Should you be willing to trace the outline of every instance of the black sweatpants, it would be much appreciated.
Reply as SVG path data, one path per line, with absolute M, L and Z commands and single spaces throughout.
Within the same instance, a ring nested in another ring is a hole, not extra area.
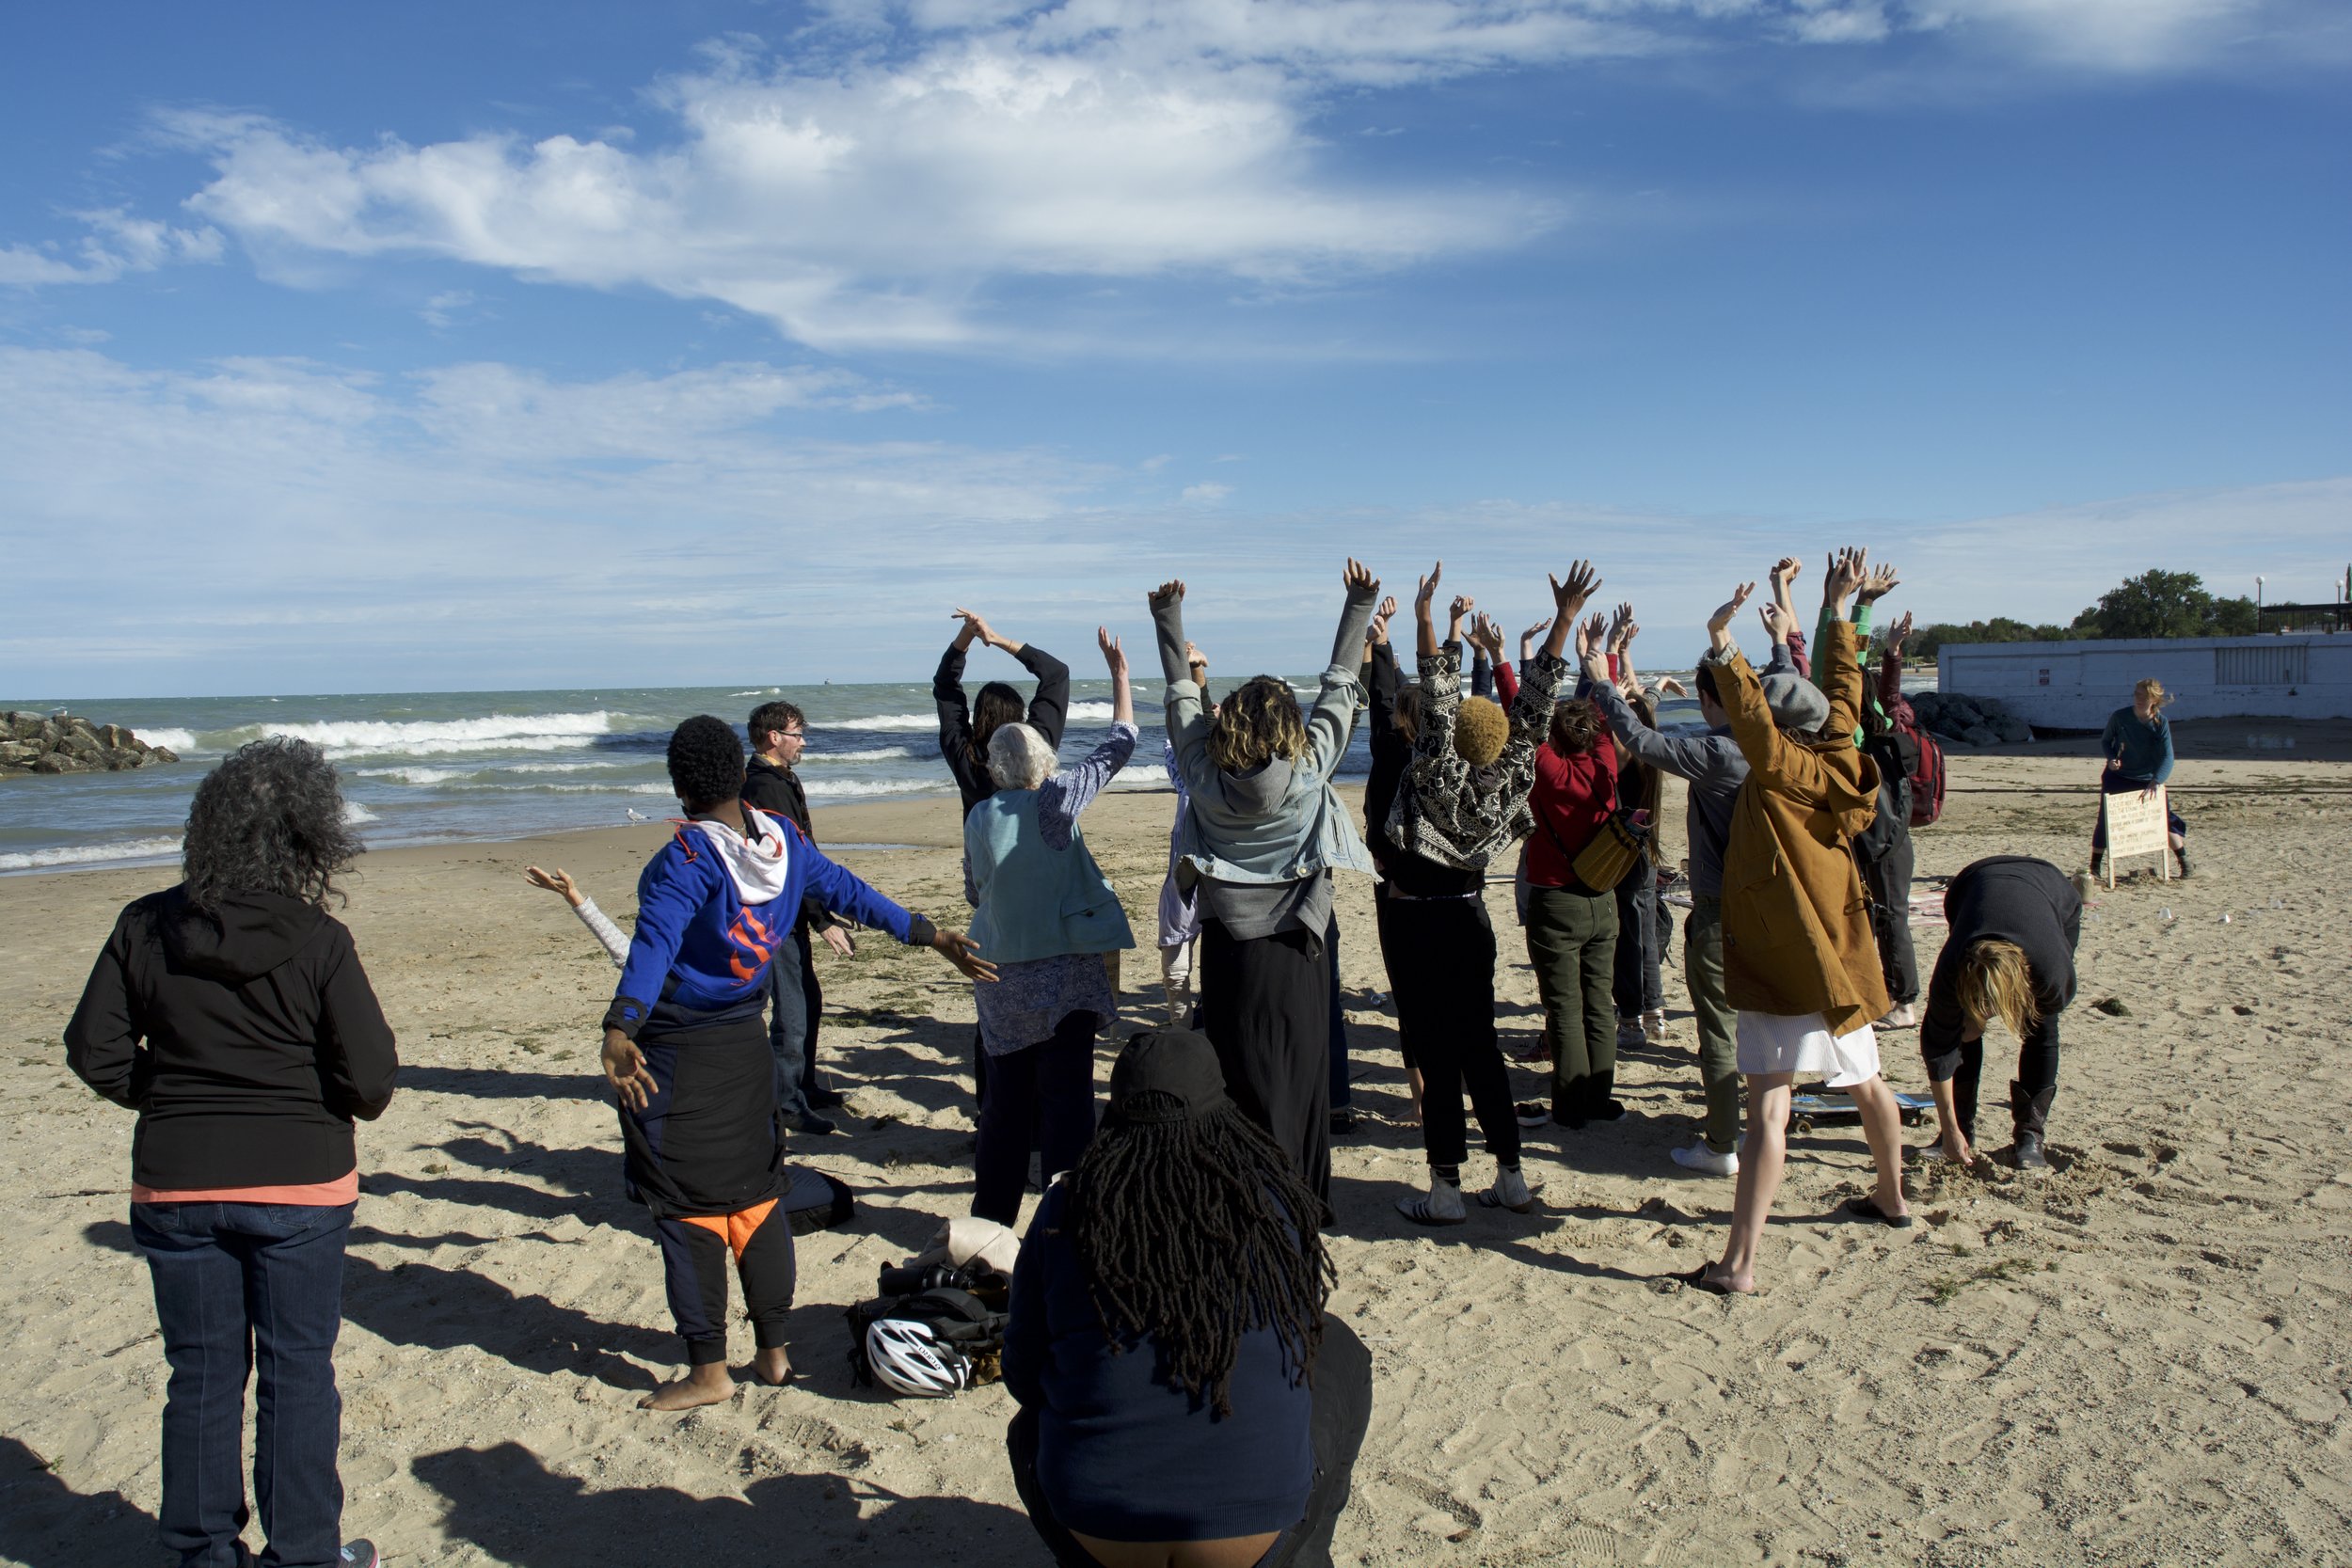
M 657 1236 L 662 1252 L 668 1302 L 692 1366 L 720 1362 L 726 1358 L 729 1253 L 733 1257 L 757 1347 L 771 1348 L 787 1344 L 786 1325 L 795 1292 L 795 1253 L 788 1217 L 778 1200 L 771 1198 L 746 1210 L 724 1215 L 663 1217 L 657 1221 Z
M 1041 1148 L 1043 1180 L 1074 1167 L 1095 1131 L 1092 1075 L 1094 1037 L 1102 1021 L 1095 1012 L 1084 1011 L 1065 1015 L 1048 1040 L 988 1057 L 988 1094 L 980 1108 L 972 1213 L 1009 1227 L 1017 1223 L 1031 1148 Z
M 1203 919 L 1200 952 L 1201 1029 L 1216 1050 L 1229 1094 L 1243 1113 L 1260 1124 L 1292 1155 L 1302 1175 L 1327 1202 L 1329 1184 L 1329 974 L 1321 937 L 1299 929 L 1239 941 L 1219 919 Z
M 1920 995 L 1918 969 L 1908 916 L 1915 851 L 1906 827 L 1893 835 L 1893 842 L 1883 855 L 1856 857 L 1870 902 L 1870 919 L 1890 1001 L 1899 1006 L 1917 1001 Z
M 2059 1034 L 2057 1015 L 2042 1018 L 2031 1028 L 2021 1046 L 2016 1079 L 2017 1092 L 2012 1097 L 2012 1120 L 2020 1129 L 2042 1132 L 2058 1079 Z M 1950 1051 L 1923 1055 L 1931 1080 L 1952 1083 L 1956 1116 L 1964 1136 L 1975 1142 L 1984 1043 L 1980 1037 L 1963 1041 Z
M 1303 1518 L 1279 1535 L 1255 1568 L 1331 1568 L 1330 1539 L 1350 1495 L 1352 1475 L 1372 1414 L 1372 1367 L 1369 1350 L 1343 1321 L 1327 1313 L 1322 1340 L 1313 1369 L 1311 1441 L 1315 1471 Z M 1085 1549 L 1053 1513 L 1037 1475 L 1037 1416 L 1024 1407 L 1008 1427 L 1007 1444 L 1016 1492 L 1057 1568 L 1101 1568 L 1100 1561 Z M 1237 1405 L 1233 1419 L 1247 1418 Z
M 1391 999 L 1397 995 L 1397 976 L 1406 960 L 1402 948 L 1392 937 L 1388 885 L 1386 880 L 1375 883 L 1374 895 L 1376 933 L 1379 941 L 1385 972 L 1389 977 Z M 1411 1040 L 1399 1009 L 1398 1044 L 1403 1067 L 1408 1073 L 1416 1069 L 1417 1063 Z
M 1393 895 L 1387 900 L 1388 929 L 1398 961 L 1393 979 L 1401 1025 L 1416 1042 L 1423 1081 L 1422 1131 L 1429 1162 L 1459 1165 L 1467 1154 L 1463 1095 L 1466 1086 L 1489 1154 L 1506 1164 L 1518 1162 L 1521 1137 L 1495 1026 L 1494 976 L 1498 943 L 1482 896 L 1414 899 Z

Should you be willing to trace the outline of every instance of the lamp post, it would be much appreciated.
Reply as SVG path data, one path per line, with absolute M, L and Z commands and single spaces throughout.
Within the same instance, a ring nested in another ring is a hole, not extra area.
M 2262 628 L 2262 610 L 2265 582 L 2265 577 L 2258 574 L 2255 578 L 2257 587 L 2257 615 L 2256 635 L 2260 636 Z

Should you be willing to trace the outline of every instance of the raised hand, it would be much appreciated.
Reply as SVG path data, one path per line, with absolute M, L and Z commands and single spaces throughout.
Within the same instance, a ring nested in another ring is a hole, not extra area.
M 1912 612 L 1906 611 L 1884 635 L 1885 645 L 1899 657 L 1902 647 L 1914 629 L 1914 618 Z
M 1522 664 L 1532 657 L 1535 639 L 1549 629 L 1552 623 L 1552 618 L 1546 617 L 1528 628 L 1519 637 L 1519 655 Z
M 1640 628 L 1638 623 L 1628 620 L 1616 635 L 1613 650 L 1621 655 L 1629 653 L 1630 646 L 1638 636 Z
M 1606 620 L 1600 612 L 1595 612 L 1584 625 L 1580 635 L 1581 646 L 1596 655 L 1605 655 L 1608 650 L 1608 631 Z
M 1585 560 L 1578 560 L 1572 563 L 1565 580 L 1554 576 L 1549 579 L 1555 602 L 1555 615 L 1572 623 L 1602 581 Z
M 1794 581 L 1802 570 L 1801 559 L 1791 556 L 1780 558 L 1769 574 L 1770 582 L 1777 594 Z
M 1759 614 L 1771 641 L 1777 645 L 1788 642 L 1790 634 L 1797 629 L 1793 616 L 1777 602 L 1768 601 L 1759 607 Z
M 1417 619 L 1430 620 L 1435 597 L 1442 575 L 1442 561 L 1434 563 L 1431 573 L 1419 578 L 1414 603 Z
M 1459 640 L 1463 621 L 1470 615 L 1474 608 L 1474 598 L 1466 594 L 1457 594 L 1451 603 L 1448 641 Z
M 960 620 L 962 624 L 956 637 L 957 646 L 967 650 L 976 640 L 985 644 L 993 642 L 993 635 L 984 619 L 979 613 L 961 608 L 951 610 L 951 617 Z
M 559 892 L 572 907 L 579 908 L 584 901 L 584 895 L 579 892 L 573 879 L 560 867 L 550 873 L 534 865 L 525 867 L 525 877 L 533 886 Z
M 1105 660 L 1110 679 L 1114 682 L 1127 678 L 1129 664 L 1120 639 L 1114 637 L 1104 627 L 1098 626 L 1098 646 Z
M 1390 641 L 1389 623 L 1398 608 L 1394 595 L 1389 595 L 1382 600 L 1367 627 L 1367 645 L 1384 645 Z
M 1372 575 L 1368 569 L 1353 558 L 1348 558 L 1343 572 L 1343 585 L 1349 595 L 1360 592 L 1370 594 L 1376 594 L 1379 587 L 1378 579 Z M 1181 594 L 1182 585 L 1178 583 L 1178 589 Z
M 1148 605 L 1155 611 L 1164 606 L 1173 603 L 1181 603 L 1186 593 L 1184 582 L 1181 579 L 1171 579 L 1162 584 L 1148 595 Z
M 1861 583 L 1867 572 L 1867 548 L 1843 547 L 1829 559 L 1825 575 L 1823 604 L 1839 611 L 1838 618 L 1843 619 L 1842 609 L 1845 601 Z
M 1859 603 L 1869 604 L 1883 596 L 1899 585 L 1899 579 L 1897 568 L 1889 563 L 1869 568 L 1860 583 L 1857 595 Z
M 1481 612 L 1474 617 L 1470 636 L 1471 642 L 1486 653 L 1490 663 L 1500 664 L 1503 657 L 1503 637 L 1499 625 L 1493 618 Z
M 1205 672 L 1209 665 L 1209 661 L 1203 652 L 1193 642 L 1187 640 L 1184 652 L 1187 668 L 1195 672 Z
M 982 958 L 977 943 L 961 931 L 937 929 L 930 945 L 968 977 L 979 982 L 995 982 L 998 977 L 996 966 Z
M 1736 587 L 1731 597 L 1714 611 L 1708 623 L 1711 647 L 1718 653 L 1728 650 L 1733 645 L 1728 630 L 1734 618 L 1755 591 L 1756 583 L 1751 581 Z

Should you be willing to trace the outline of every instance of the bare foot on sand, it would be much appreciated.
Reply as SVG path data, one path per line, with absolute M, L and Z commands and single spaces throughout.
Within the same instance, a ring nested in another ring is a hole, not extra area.
M 759 1349 L 755 1354 L 752 1365 L 753 1375 L 759 1383 L 771 1386 L 783 1386 L 795 1380 L 796 1375 L 791 1366 L 787 1348 L 779 1347 Z
M 675 1411 L 725 1402 L 734 1395 L 734 1384 L 728 1367 L 722 1361 L 697 1366 L 685 1377 L 660 1387 L 640 1402 L 640 1408 L 660 1411 Z

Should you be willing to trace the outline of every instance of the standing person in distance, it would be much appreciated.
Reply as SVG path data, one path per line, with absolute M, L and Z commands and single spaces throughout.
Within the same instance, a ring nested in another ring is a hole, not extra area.
M 1167 689 L 1166 721 L 1191 795 L 1180 848 L 1179 879 L 1200 897 L 1201 1030 L 1215 1043 L 1236 1103 L 1290 1151 L 1319 1197 L 1328 1191 L 1330 982 L 1325 945 L 1331 924 L 1331 873 L 1336 867 L 1369 873 L 1373 863 L 1330 783 L 1347 747 L 1362 689 L 1355 675 L 1379 585 L 1352 559 L 1343 572 L 1344 601 L 1331 656 L 1311 710 L 1304 717 L 1287 681 L 1262 673 L 1232 691 L 1211 718 L 1185 662 L 1182 580 L 1167 581 L 1150 596 Z
M 1617 790 L 1618 810 L 1641 813 L 1651 830 L 1639 862 L 1613 891 L 1618 913 L 1618 937 L 1613 974 L 1613 991 L 1619 1026 L 1618 1045 L 1660 1045 L 1665 1038 L 1657 874 L 1663 826 L 1659 818 L 1663 786 L 1659 772 L 1635 754 L 1620 747 Z M 1630 602 L 1621 602 L 1608 627 L 1608 656 L 1614 687 L 1639 720 L 1654 730 L 1657 708 L 1634 674 L 1629 649 L 1639 630 Z
M 778 1102 L 788 1128 L 816 1136 L 836 1132 L 835 1122 L 818 1112 L 842 1104 L 842 1095 L 823 1085 L 815 1061 L 822 1013 L 822 989 L 813 959 L 812 932 L 838 958 L 855 955 L 854 936 L 812 895 L 805 896 L 787 942 L 777 948 L 770 969 L 770 1040 L 776 1066 Z M 799 706 L 780 700 L 755 707 L 746 723 L 754 753 L 747 768 L 743 798 L 748 805 L 789 820 L 813 846 L 816 842 L 805 791 L 794 769 L 806 746 L 806 721 Z
M 1872 925 L 1892 1007 L 1875 1025 L 1882 1029 L 1915 1027 L 1920 1020 L 1918 966 L 1908 917 L 1915 860 L 1911 827 L 1914 775 L 1919 770 L 1919 744 L 1898 719 L 1909 720 L 1908 705 L 1901 692 L 1901 648 L 1912 628 L 1913 617 L 1907 613 L 1888 630 L 1882 648 L 1875 703 L 1865 705 L 1862 726 L 1865 749 L 1878 766 L 1881 781 L 1877 819 L 1855 839 L 1856 859 L 1871 901 Z
M 2101 781 L 2102 797 L 2137 791 L 2148 799 L 2169 779 L 2176 759 L 2169 722 L 2162 711 L 2172 701 L 2160 681 L 2151 676 L 2136 683 L 2133 704 L 2111 714 L 2103 732 L 2102 748 L 2107 761 Z M 2189 877 L 2193 871 L 2185 850 L 2185 822 L 2167 802 L 2169 842 L 2182 878 Z M 2102 874 L 2106 851 L 2106 821 L 2103 806 L 2091 844 L 2090 875 Z
M 994 976 L 971 940 L 902 908 L 823 856 L 788 820 L 743 804 L 745 752 L 730 724 L 700 714 L 678 724 L 669 740 L 666 768 L 688 820 L 648 862 L 638 884 L 638 919 L 613 1000 L 604 1015 L 603 1069 L 616 1095 L 628 1194 L 653 1213 L 669 1301 L 691 1370 L 642 1401 L 644 1408 L 675 1410 L 722 1402 L 735 1392 L 726 1361 L 730 1252 L 755 1331 L 754 1377 L 774 1386 L 792 1377 L 785 1338 L 796 1275 L 790 1227 L 778 1203 L 788 1189 L 772 1057 L 762 1019 L 770 966 L 806 897 L 910 945 L 929 945 L 971 978 Z
M 2020 1043 L 2018 1076 L 2010 1084 L 2013 1165 L 2027 1170 L 2048 1166 L 2043 1142 L 2057 1089 L 2059 1046 L 2058 1019 L 2074 996 L 2082 897 L 2076 887 L 2055 864 L 2028 857 L 1996 856 L 1976 862 L 1952 879 L 1944 900 L 1949 933 L 1931 977 L 1920 1040 L 1938 1109 L 1942 1138 L 1921 1157 L 1971 1164 L 1984 1030 L 1997 1017 Z
M 161 1543 L 189 1568 L 252 1562 L 238 1538 L 249 1516 L 241 1467 L 245 1386 L 258 1369 L 253 1480 L 267 1562 L 286 1568 L 376 1568 L 375 1547 L 341 1538 L 343 1494 L 337 1467 L 342 1406 L 334 1369 L 347 1239 L 358 1191 L 353 1120 L 379 1117 L 393 1095 L 395 1045 L 346 927 L 326 911 L 336 878 L 362 849 L 343 816 L 336 770 L 315 745 L 279 736 L 240 747 L 198 784 L 183 837 L 183 880 L 122 910 L 64 1035 L 70 1069 L 103 1098 L 139 1113 L 132 1148 L 131 1234 L 149 1264 L 165 1356 L 170 1367 L 162 1426 Z
M 1120 642 L 1099 628 L 1098 639 L 1114 688 L 1114 715 L 1108 736 L 1077 767 L 1056 772 L 1052 748 L 1025 722 L 1001 725 L 990 742 L 991 772 L 997 790 L 965 819 L 965 891 L 975 909 L 971 935 L 997 966 L 994 983 L 976 985 L 976 1006 L 990 1067 L 991 1092 L 979 1120 L 973 1213 L 1009 1227 L 1017 1221 L 1032 1143 L 1041 1148 L 1044 1181 L 1073 1165 L 1093 1132 L 1093 1039 L 1114 1005 L 1103 955 L 1135 945 L 1124 910 L 1086 846 L 1078 817 L 1131 758 L 1136 740 L 1127 659 Z
M 1873 1192 L 1844 1206 L 1854 1217 L 1899 1228 L 1912 1225 L 1902 1186 L 1899 1114 L 1882 1076 L 1871 1021 L 1887 1011 L 1887 1000 L 1850 840 L 1875 814 L 1877 768 L 1852 743 L 1865 687 L 1854 627 L 1843 615 L 1844 602 L 1867 576 L 1865 552 L 1848 549 L 1832 565 L 1824 634 L 1814 651 L 1820 689 L 1790 672 L 1758 679 L 1731 639 L 1728 626 L 1755 585 L 1743 584 L 1711 620 L 1708 661 L 1750 771 L 1738 798 L 1724 872 L 1726 995 L 1738 1009 L 1739 1065 L 1749 1090 L 1748 1136 L 1738 1177 L 1733 1220 L 1723 1259 L 1684 1277 L 1714 1293 L 1748 1293 L 1756 1288 L 1756 1252 L 1784 1172 L 1791 1095 L 1797 1074 L 1819 1072 L 1856 1101 L 1878 1176 Z

